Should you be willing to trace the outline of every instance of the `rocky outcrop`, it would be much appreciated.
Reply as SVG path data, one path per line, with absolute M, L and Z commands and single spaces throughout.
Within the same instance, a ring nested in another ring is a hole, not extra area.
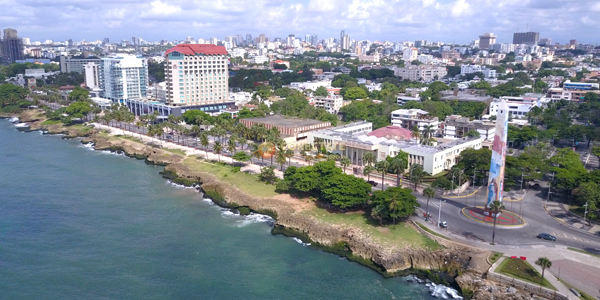
M 152 164 L 165 166 L 170 164 L 174 164 L 183 161 L 183 156 L 163 150 L 159 148 L 136 142 L 107 135 L 95 134 L 81 141 L 84 143 L 94 143 L 94 148 L 97 150 L 106 150 L 116 152 L 123 152 L 125 155 L 139 159 L 145 159 L 148 163 Z

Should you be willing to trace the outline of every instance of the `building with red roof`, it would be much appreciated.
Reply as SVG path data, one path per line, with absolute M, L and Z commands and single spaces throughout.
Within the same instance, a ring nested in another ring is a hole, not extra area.
M 406 129 L 399 126 L 391 125 L 389 126 L 383 127 L 368 133 L 368 136 L 373 136 L 379 138 L 383 138 L 396 140 L 401 141 L 406 141 L 411 140 L 412 136 L 411 131 Z
M 233 108 L 235 103 L 228 100 L 228 64 L 227 51 L 224 47 L 211 44 L 180 44 L 165 51 L 165 77 L 167 92 L 167 104 L 176 107 L 183 107 L 182 110 L 195 109 L 211 113 Z

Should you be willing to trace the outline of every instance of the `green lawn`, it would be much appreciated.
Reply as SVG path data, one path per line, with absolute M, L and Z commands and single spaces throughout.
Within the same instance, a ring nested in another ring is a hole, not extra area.
M 497 271 L 505 275 L 539 285 L 555 290 L 557 289 L 545 279 L 542 278 L 540 273 L 536 270 L 527 262 L 518 258 L 505 258 L 504 260 L 497 269 Z M 545 275 L 549 275 L 551 273 L 547 272 Z
M 270 185 L 260 182 L 257 176 L 240 172 L 233 173 L 232 171 L 233 167 L 220 165 L 202 161 L 194 157 L 189 157 L 183 161 L 191 170 L 205 172 L 209 173 L 217 177 L 218 179 L 228 183 L 239 188 L 246 193 L 262 197 L 270 197 L 278 195 L 275 191 L 275 185 Z
M 492 251 L 490 254 L 489 259 L 490 263 L 494 264 L 497 261 L 503 256 L 503 253 Z
M 144 143 L 140 138 L 128 135 L 116 135 L 116 137 L 129 140 L 135 142 L 143 144 Z
M 50 125 L 61 124 L 63 123 L 59 120 L 46 120 L 42 122 L 41 125 Z
M 167 148 L 163 148 L 161 149 L 172 153 L 178 154 L 184 156 L 188 155 L 186 153 L 186 152 L 180 149 Z
M 331 213 L 324 209 L 316 207 L 302 213 L 311 215 L 324 222 L 333 224 L 348 225 L 354 228 L 360 229 L 375 239 L 386 244 L 403 247 L 426 248 L 430 250 L 436 250 L 444 247 L 436 242 L 422 235 L 417 231 L 405 223 L 399 223 L 395 225 L 387 225 L 383 227 L 370 223 L 363 212 L 339 213 Z
M 432 234 L 442 238 L 448 239 L 448 238 L 430 229 L 424 225 L 420 223 L 416 222 L 415 223 L 424 230 Z

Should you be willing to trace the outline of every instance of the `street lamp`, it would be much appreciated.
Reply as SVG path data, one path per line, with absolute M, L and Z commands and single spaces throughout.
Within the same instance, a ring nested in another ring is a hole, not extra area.
M 585 223 L 587 212 L 588 204 L 587 200 L 585 206 L 584 204 L 585 209 L 584 216 L 583 225 L 582 229 L 586 228 L 585 227 Z
M 442 203 L 445 203 L 446 201 L 447 200 L 438 199 L 440 200 L 439 209 L 438 218 L 438 222 L 437 227 L 439 228 L 441 221 L 441 211 Z

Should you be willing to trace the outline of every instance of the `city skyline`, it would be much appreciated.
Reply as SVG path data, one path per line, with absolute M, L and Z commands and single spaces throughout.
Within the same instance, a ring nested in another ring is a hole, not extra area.
M 74 3 L 67 1 L 48 2 L 32 0 L 18 2 L 9 0 L 5 12 L 0 18 L 1 28 L 16 28 L 19 32 L 19 37 L 27 37 L 33 40 L 101 40 L 109 37 L 111 41 L 130 40 L 133 35 L 149 41 L 183 39 L 188 35 L 195 39 L 215 37 L 222 40 L 225 36 L 250 33 L 255 37 L 263 32 L 268 38 L 285 37 L 291 33 L 301 36 L 308 34 L 316 34 L 321 38 L 337 38 L 342 29 L 354 40 L 402 41 L 422 39 L 448 43 L 467 44 L 486 32 L 493 32 L 497 37 L 496 43 L 511 43 L 514 32 L 536 31 L 540 33 L 540 38 L 552 38 L 553 42 L 566 43 L 573 38 L 582 43 L 598 44 L 594 29 L 600 27 L 600 22 L 592 16 L 600 11 L 600 3 L 567 0 L 550 2 L 540 0 L 518 1 L 514 0 L 494 1 L 452 0 L 411 0 L 392 3 L 376 0 L 333 1 L 293 0 L 282 3 L 269 0 L 246 2 L 242 1 L 196 2 L 157 0 L 149 3 L 136 0 L 122 1 L 104 1 L 92 0 Z

